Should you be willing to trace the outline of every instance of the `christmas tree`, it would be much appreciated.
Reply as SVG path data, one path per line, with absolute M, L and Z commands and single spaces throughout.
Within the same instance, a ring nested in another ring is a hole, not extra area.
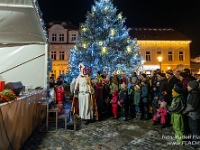
M 92 67 L 92 77 L 99 71 L 105 70 L 110 73 L 117 69 L 117 73 L 123 72 L 127 74 L 131 74 L 136 68 L 136 66 L 140 66 L 142 58 L 139 52 L 139 46 L 136 46 L 136 39 L 132 39 L 129 35 L 129 29 L 124 25 L 125 21 L 125 18 L 123 18 L 122 13 L 117 14 L 117 10 L 112 4 L 111 0 L 100 0 L 96 1 L 94 6 L 92 6 L 91 12 L 87 12 L 86 21 L 82 24 L 80 24 L 79 35 L 79 39 L 75 43 L 74 49 L 71 49 L 71 53 L 69 61 L 70 66 L 69 70 L 70 70 L 65 79 L 70 82 L 73 78 L 77 77 L 79 73 L 79 69 L 78 67 L 79 63 L 83 63 L 84 65 Z

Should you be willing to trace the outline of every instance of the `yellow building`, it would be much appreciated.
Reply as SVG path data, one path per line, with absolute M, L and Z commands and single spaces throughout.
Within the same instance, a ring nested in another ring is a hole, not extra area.
M 142 55 L 146 61 L 141 69 L 141 70 L 145 70 L 147 72 L 151 73 L 152 70 L 155 70 L 161 68 L 161 70 L 165 72 L 168 69 L 175 69 L 178 65 L 182 64 L 185 68 L 190 68 L 190 46 L 191 40 L 185 36 L 171 28 L 131 28 L 130 32 L 129 32 L 131 37 L 136 38 L 137 38 L 137 44 L 140 45 L 140 51 Z M 161 57 L 162 60 L 159 63 L 158 57 Z
M 53 74 L 55 75 L 55 79 L 56 78 L 62 74 L 66 74 L 68 71 L 69 66 L 68 61 L 68 59 L 70 55 L 70 48 L 73 48 L 75 44 L 75 41 L 78 37 L 78 27 L 74 25 L 69 22 L 52 21 L 47 25 L 48 31 L 49 40 L 50 46 L 50 57 L 52 60 L 52 72 L 50 72 L 50 75 Z

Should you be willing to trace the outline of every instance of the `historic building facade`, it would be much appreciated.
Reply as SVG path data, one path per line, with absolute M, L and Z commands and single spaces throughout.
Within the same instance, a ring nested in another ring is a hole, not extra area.
M 130 32 L 129 32 L 131 37 L 137 38 L 137 44 L 140 45 L 140 51 L 145 60 L 144 64 L 141 70 L 145 70 L 146 72 L 150 74 L 152 70 L 154 70 L 160 68 L 164 72 L 169 69 L 173 70 L 177 68 L 177 66 L 182 66 L 186 68 L 190 68 L 190 46 L 191 40 L 185 36 L 171 28 L 131 28 Z M 158 56 L 162 60 L 158 61 Z
M 78 38 L 78 27 L 74 25 L 69 22 L 57 22 L 53 21 L 55 22 L 50 22 L 47 27 L 48 29 L 48 33 L 50 45 L 50 57 L 52 61 L 52 72 L 49 74 L 54 74 L 56 78 L 62 74 L 66 74 L 68 71 L 69 64 L 68 63 L 68 59 L 70 55 L 70 48 L 71 48 L 76 44 L 74 44 L 76 39 Z
M 143 67 L 139 69 L 147 72 L 149 75 L 154 70 L 160 68 L 164 72 L 169 69 L 176 69 L 178 65 L 183 67 L 190 68 L 190 46 L 191 40 L 185 36 L 171 28 L 131 28 L 129 33 L 131 37 L 137 39 L 137 44 L 140 45 L 140 52 L 144 58 L 145 61 Z M 49 74 L 55 74 L 56 78 L 60 75 L 64 73 L 64 74 L 68 72 L 68 66 L 69 68 L 68 60 L 70 53 L 70 49 L 75 45 L 75 41 L 78 37 L 78 27 L 73 25 L 69 22 L 51 22 L 47 25 L 50 45 L 50 57 L 52 60 L 52 72 Z M 162 60 L 159 62 L 158 58 L 159 56 Z

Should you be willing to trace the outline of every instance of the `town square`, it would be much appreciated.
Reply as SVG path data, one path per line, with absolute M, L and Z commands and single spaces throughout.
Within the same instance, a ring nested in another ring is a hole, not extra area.
M 199 37 L 200 15 L 199 10 L 200 2 L 196 0 L 192 2 L 188 0 L 166 1 L 112 0 L 0 0 L 0 142 L 0 150 L 166 150 L 181 150 L 200 149 L 200 64 Z

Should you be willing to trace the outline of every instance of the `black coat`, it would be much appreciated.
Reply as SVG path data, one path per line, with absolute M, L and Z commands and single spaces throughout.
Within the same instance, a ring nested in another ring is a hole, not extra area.
M 186 107 L 183 112 L 183 114 L 185 114 L 190 117 L 194 119 L 200 119 L 200 96 L 199 89 L 195 89 L 191 91 L 190 91 L 187 98 L 187 102 Z
M 173 87 L 174 89 L 174 84 L 175 84 L 181 81 L 178 79 L 173 75 L 172 77 L 167 80 L 166 86 L 166 90 L 167 94 L 171 94 L 172 92 Z

